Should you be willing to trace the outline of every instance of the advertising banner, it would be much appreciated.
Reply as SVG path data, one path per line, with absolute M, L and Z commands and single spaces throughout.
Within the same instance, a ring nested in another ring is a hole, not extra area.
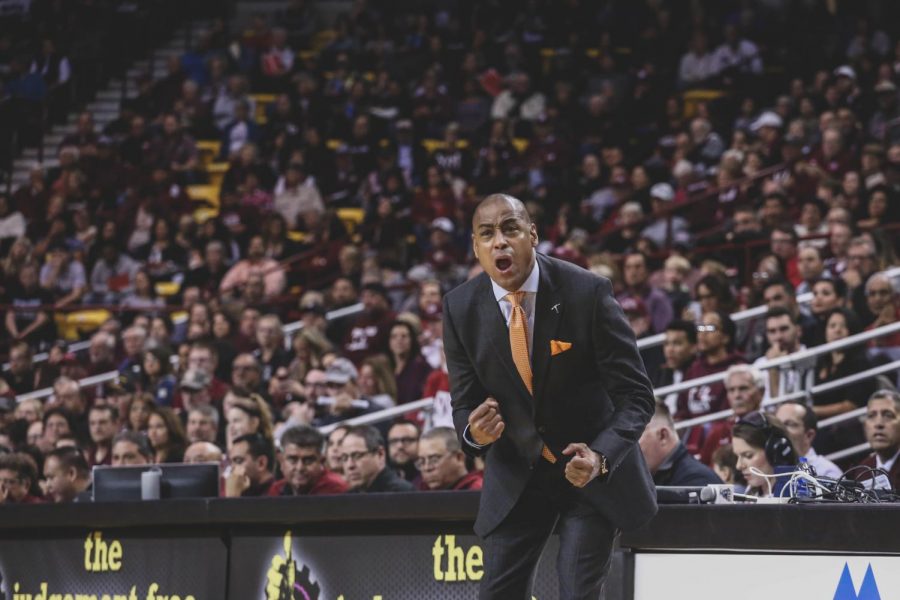
M 229 594 L 230 599 L 251 600 L 468 600 L 477 597 L 478 584 L 483 574 L 484 555 L 477 536 L 448 534 L 364 536 L 304 536 L 299 531 L 282 531 L 271 535 L 237 536 L 232 537 Z M 558 597 L 555 563 L 559 539 L 553 536 L 547 546 L 537 573 L 533 596 L 538 600 L 551 600 Z
M 900 557 L 885 556 L 773 554 L 749 554 L 736 552 L 727 554 L 646 554 L 640 553 L 635 556 L 634 600 L 657 600 L 661 598 L 689 598 L 693 600 L 718 600 L 724 598 L 802 598 L 836 600 L 884 600 L 900 598 Z
M 200 538 L 182 537 L 160 538 L 120 535 L 110 531 L 90 531 L 79 537 L 63 537 L 40 539 L 0 539 L 0 590 L 3 600 L 221 600 L 225 598 L 227 548 L 219 537 Z

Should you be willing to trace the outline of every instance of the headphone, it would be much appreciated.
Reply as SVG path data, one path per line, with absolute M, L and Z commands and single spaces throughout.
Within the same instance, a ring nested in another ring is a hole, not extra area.
M 770 465 L 774 467 L 779 466 L 793 466 L 794 462 L 795 454 L 792 443 L 782 430 L 772 425 L 764 412 L 761 410 L 756 413 L 761 420 L 761 424 L 757 424 L 754 420 L 744 420 L 748 424 L 762 430 L 766 438 L 764 445 L 764 449 L 765 455 Z

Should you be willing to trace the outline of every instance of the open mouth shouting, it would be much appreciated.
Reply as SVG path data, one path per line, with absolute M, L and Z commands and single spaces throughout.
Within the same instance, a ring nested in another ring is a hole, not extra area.
M 495 266 L 500 273 L 505 275 L 509 273 L 513 265 L 513 261 L 511 257 L 505 255 L 503 256 L 495 257 L 494 262 Z

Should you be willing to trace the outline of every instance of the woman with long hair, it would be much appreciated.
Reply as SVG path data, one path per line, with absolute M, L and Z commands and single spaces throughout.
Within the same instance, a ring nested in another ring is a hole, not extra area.
M 143 432 L 147 430 L 149 417 L 155 405 L 151 395 L 144 393 L 134 394 L 128 405 L 126 427 L 126 429 L 137 432 Z
M 142 370 L 141 375 L 141 389 L 151 395 L 158 406 L 171 406 L 176 384 L 176 380 L 172 372 L 169 352 L 160 347 L 145 350 L 141 359 Z
M 181 421 L 171 408 L 165 407 L 155 407 L 151 410 L 148 420 L 147 436 L 154 451 L 154 462 L 158 464 L 165 463 L 181 463 L 187 444 L 187 439 Z
M 324 369 L 323 356 L 334 349 L 332 344 L 323 333 L 315 329 L 309 328 L 304 328 L 295 335 L 291 343 L 294 357 L 288 368 L 290 377 L 299 381 L 303 381 L 307 373 L 313 369 Z
M 360 368 L 357 382 L 361 398 L 368 400 L 378 409 L 390 408 L 396 405 L 397 395 L 397 384 L 388 358 L 383 353 L 365 358 Z
M 421 398 L 425 381 L 432 370 L 422 355 L 417 332 L 409 322 L 397 320 L 391 325 L 388 342 L 389 350 L 388 356 L 396 382 L 397 390 L 397 404 L 404 404 Z
M 253 433 L 259 433 L 272 442 L 274 438 L 273 431 L 272 413 L 268 405 L 259 394 L 251 394 L 247 396 L 240 396 L 230 393 L 226 397 L 224 403 L 227 426 L 226 433 L 227 443 L 229 450 L 234 439 L 243 435 Z

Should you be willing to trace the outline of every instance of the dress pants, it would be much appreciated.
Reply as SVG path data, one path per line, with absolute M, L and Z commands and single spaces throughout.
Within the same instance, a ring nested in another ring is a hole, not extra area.
M 484 600 L 530 600 L 537 565 L 547 541 L 556 526 L 560 537 L 560 546 L 556 564 L 559 580 L 559 600 L 597 600 L 608 572 L 614 540 L 618 532 L 598 510 L 581 497 L 577 489 L 565 479 L 564 470 L 565 461 L 559 461 L 554 465 L 540 459 L 535 466 L 534 473 L 517 503 L 501 524 L 484 539 L 484 573 L 480 585 L 479 599 Z

